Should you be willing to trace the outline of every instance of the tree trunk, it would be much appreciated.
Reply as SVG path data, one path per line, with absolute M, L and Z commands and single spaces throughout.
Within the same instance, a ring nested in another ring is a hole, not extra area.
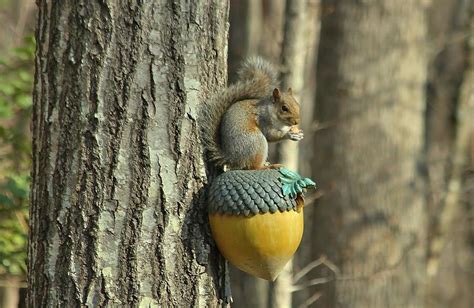
M 314 135 L 316 130 L 313 118 L 314 105 L 316 94 L 316 67 L 320 29 L 320 0 L 307 0 L 305 11 L 305 25 L 304 30 L 301 34 L 306 44 L 302 47 L 304 51 L 301 56 L 305 56 L 304 67 L 304 72 L 302 77 L 303 83 L 302 87 L 298 92 L 298 98 L 302 107 L 300 127 L 303 129 L 305 136 L 303 140 L 298 142 L 298 170 L 303 176 L 314 178 L 311 172 L 314 155 L 313 147 Z M 319 194 L 319 190 L 307 196 L 305 203 L 305 231 L 300 246 L 293 259 L 293 271 L 292 302 L 294 307 L 304 307 L 312 305 L 316 298 L 307 285 L 310 284 L 307 275 L 301 275 L 301 270 L 305 268 L 314 261 L 311 251 L 313 235 L 308 227 L 312 224 L 314 198 Z
M 241 63 L 246 57 L 258 55 L 263 57 L 272 62 L 277 63 L 279 52 L 281 48 L 282 32 L 282 25 L 284 18 L 284 1 L 262 0 L 236 0 L 231 2 L 230 14 L 231 18 L 229 48 L 229 80 L 235 80 L 237 76 L 237 70 Z M 268 281 L 254 277 L 231 266 L 231 274 L 232 290 L 234 297 L 233 307 L 237 307 L 268 308 Z M 270 147 L 270 152 L 274 151 L 274 147 Z
M 262 13 L 262 2 L 259 0 L 236 0 L 230 2 L 230 17 L 228 69 L 229 67 L 229 80 L 236 81 L 237 77 L 237 71 L 244 59 L 249 56 L 258 54 L 258 43 L 261 37 L 261 30 L 264 23 Z M 235 308 L 245 308 L 249 307 L 260 308 L 267 308 L 268 281 L 251 276 L 231 265 L 229 266 L 233 297 L 234 301 L 232 306 Z
M 431 307 L 472 307 L 474 303 L 472 288 L 474 281 L 473 271 L 474 267 L 473 255 L 474 249 L 473 242 L 474 226 L 472 222 L 474 203 L 474 124 L 472 120 L 474 116 L 474 43 L 472 39 L 474 32 L 474 4 L 471 0 L 470 7 L 462 7 L 461 13 L 467 13 L 467 24 L 464 45 L 466 52 L 466 60 L 463 66 L 462 82 L 457 97 L 455 114 L 456 124 L 449 160 L 449 176 L 443 192 L 442 205 L 438 208 L 437 233 L 432 238 L 428 271 L 431 275 L 428 280 L 427 305 Z
M 15 308 L 19 307 L 20 301 L 20 279 L 15 277 L 9 278 L 7 277 L 3 278 L 0 287 L 0 307 L 5 308 Z
M 446 210 L 446 194 L 449 184 L 453 180 L 458 182 L 461 178 L 452 178 L 456 163 L 454 158 L 458 152 L 455 146 L 459 125 L 456 114 L 459 104 L 460 88 L 464 72 L 467 66 L 466 59 L 466 42 L 468 38 L 467 25 L 469 8 L 469 4 L 463 0 L 454 1 L 450 0 L 435 0 L 429 11 L 429 35 L 431 49 L 430 66 L 430 71 L 427 90 L 426 137 L 425 143 L 426 153 L 427 177 L 428 181 L 427 190 L 427 208 L 430 216 L 428 228 L 428 274 L 433 277 L 438 270 L 439 259 L 445 236 L 442 224 L 443 218 L 441 214 Z
M 315 31 L 310 28 L 318 26 L 315 20 L 311 23 L 308 22 L 308 18 L 309 4 L 307 0 L 286 0 L 285 12 L 284 33 L 281 56 L 281 64 L 282 68 L 281 79 L 281 86 L 284 92 L 291 86 L 294 95 L 301 106 L 301 113 L 306 112 L 306 104 L 302 100 L 306 73 L 305 69 L 308 62 L 308 52 L 313 38 L 308 39 L 306 35 Z M 293 259 L 285 267 L 276 280 L 276 281 L 270 284 L 270 303 L 269 307 L 276 308 L 292 307 L 293 268 Z M 276 162 L 282 164 L 292 170 L 299 171 L 299 147 L 297 142 L 287 140 L 278 144 L 277 149 L 277 157 Z M 306 130 L 305 126 L 302 130 Z
M 424 197 L 422 189 L 423 179 L 418 167 L 422 148 L 426 74 L 425 51 L 425 9 L 423 1 L 342 1 L 322 0 L 321 36 L 318 63 L 318 85 L 315 115 L 317 122 L 325 125 L 327 129 L 319 130 L 315 139 L 313 174 L 325 194 L 317 202 L 310 228 L 305 229 L 314 236 L 314 260 L 323 254 L 338 267 L 320 267 L 319 276 L 334 279 L 320 289 L 322 295 L 318 302 L 323 307 L 422 307 L 425 264 L 425 226 Z
M 467 151 L 474 112 L 471 104 L 473 91 L 472 62 L 469 58 L 472 46 L 468 46 L 474 29 L 469 29 L 470 12 L 474 9 L 473 1 L 457 0 L 435 0 L 429 12 L 429 28 L 433 57 L 429 77 L 426 120 L 426 152 L 428 181 L 427 192 L 427 208 L 430 216 L 428 233 L 427 294 L 427 306 L 432 307 L 471 307 L 472 297 L 472 279 L 466 270 L 469 266 L 465 256 L 469 254 L 470 250 L 468 238 L 469 212 L 465 212 L 462 200 L 463 194 L 463 177 L 466 166 Z
M 284 31 L 283 30 L 285 19 L 285 11 L 286 1 L 282 0 L 274 1 L 276 0 L 261 0 L 263 4 L 263 25 L 261 32 L 259 46 L 259 54 L 263 56 L 274 63 L 278 63 L 280 59 L 283 42 Z
M 38 1 L 39 7 L 33 121 L 33 162 L 30 221 L 28 302 L 30 307 L 121 306 L 204 307 L 217 305 L 223 263 L 209 232 L 203 194 L 206 176 L 198 140 L 197 118 L 199 103 L 226 82 L 228 1 L 177 1 L 119 2 L 110 0 L 96 1 Z
M 236 72 L 243 60 L 250 55 L 258 55 L 258 46 L 261 36 L 261 31 L 263 23 L 262 12 L 262 5 L 261 0 L 236 0 L 230 2 L 230 18 L 229 41 L 229 53 L 228 57 L 229 79 L 231 82 L 235 81 L 237 76 Z

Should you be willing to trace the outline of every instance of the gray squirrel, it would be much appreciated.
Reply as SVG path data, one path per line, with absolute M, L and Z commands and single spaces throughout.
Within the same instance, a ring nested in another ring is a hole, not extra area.
M 286 139 L 297 141 L 303 139 L 303 132 L 297 126 L 300 121 L 300 105 L 293 96 L 291 88 L 284 92 L 278 88 L 277 71 L 272 64 L 258 57 L 254 57 L 246 60 L 243 64 L 238 74 L 238 81 L 217 93 L 208 101 L 204 103 L 200 113 L 201 135 L 204 146 L 208 153 L 209 159 L 217 166 L 227 166 L 233 169 L 262 169 L 276 167 L 277 165 L 265 166 L 268 154 L 268 142 L 274 142 Z

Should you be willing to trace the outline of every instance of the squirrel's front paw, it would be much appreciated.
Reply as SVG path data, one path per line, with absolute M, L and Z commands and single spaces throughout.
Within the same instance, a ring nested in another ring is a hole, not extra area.
M 289 137 L 289 139 L 295 141 L 299 141 L 303 139 L 304 137 L 303 131 L 300 129 L 296 127 L 292 127 L 288 133 Z

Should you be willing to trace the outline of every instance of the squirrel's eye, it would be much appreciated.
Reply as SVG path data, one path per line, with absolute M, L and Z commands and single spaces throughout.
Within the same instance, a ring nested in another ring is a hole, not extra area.
M 287 112 L 289 111 L 288 107 L 285 105 L 284 104 L 281 108 L 282 111 Z

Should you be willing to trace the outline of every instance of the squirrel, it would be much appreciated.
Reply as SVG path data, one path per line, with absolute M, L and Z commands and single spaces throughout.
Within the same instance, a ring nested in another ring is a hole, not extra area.
M 272 64 L 258 57 L 246 59 L 238 73 L 238 81 L 214 95 L 210 100 L 204 103 L 200 113 L 201 135 L 204 146 L 208 153 L 209 159 L 217 165 L 222 167 L 227 166 L 233 169 L 263 169 L 275 167 L 278 165 L 265 166 L 268 154 L 268 142 L 274 142 L 286 139 L 297 141 L 303 139 L 303 132 L 297 126 L 300 121 L 300 107 L 294 96 L 290 87 L 285 93 L 277 87 L 277 71 Z

